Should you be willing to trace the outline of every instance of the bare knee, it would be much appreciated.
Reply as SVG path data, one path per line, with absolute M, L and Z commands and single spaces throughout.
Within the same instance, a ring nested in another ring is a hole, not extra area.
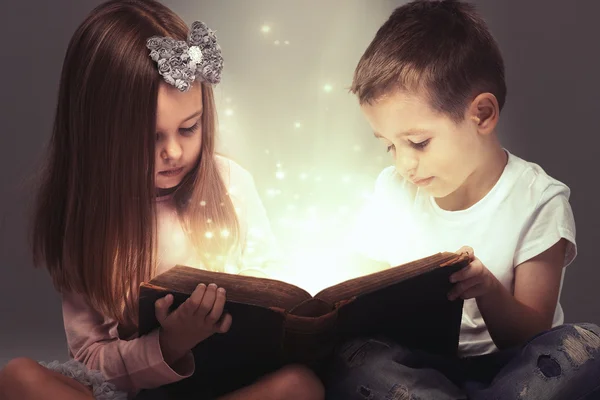
M 42 380 L 48 375 L 48 371 L 36 361 L 28 358 L 15 358 L 7 363 L 7 364 L 0 372 L 0 393 L 7 395 L 14 393 L 20 393 L 32 385 L 39 385 Z
M 276 381 L 275 389 L 279 397 L 286 399 L 319 400 L 324 399 L 324 388 L 319 378 L 309 369 L 300 365 L 290 365 L 281 369 L 275 373 L 274 378 Z

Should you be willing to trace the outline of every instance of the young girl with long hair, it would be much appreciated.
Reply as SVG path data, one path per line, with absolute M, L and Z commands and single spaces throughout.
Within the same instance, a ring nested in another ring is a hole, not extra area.
M 269 276 L 275 248 L 267 216 L 250 174 L 236 163 L 215 153 L 216 116 L 212 85 L 219 83 L 223 62 L 215 34 L 201 22 L 194 22 L 190 28 L 168 8 L 153 0 L 111 0 L 95 8 L 76 31 L 68 47 L 62 73 L 48 163 L 39 190 L 33 222 L 33 252 L 36 265 L 45 266 L 62 298 L 64 323 L 69 350 L 73 359 L 66 363 L 41 363 L 25 358 L 13 359 L 0 374 L 1 399 L 113 399 L 134 396 L 144 389 L 160 388 L 191 376 L 196 365 L 190 349 L 211 335 L 226 332 L 234 321 L 223 309 L 227 293 L 209 282 L 200 285 L 186 302 L 169 314 L 172 297 L 167 296 L 156 302 L 156 314 L 162 327 L 144 336 L 137 335 L 137 305 L 139 284 L 179 263 L 229 273 Z M 305 367 L 290 365 L 220 398 L 229 399 L 320 399 L 324 392 L 317 377 Z M 194 399 L 210 395 L 199 390 L 190 394 Z

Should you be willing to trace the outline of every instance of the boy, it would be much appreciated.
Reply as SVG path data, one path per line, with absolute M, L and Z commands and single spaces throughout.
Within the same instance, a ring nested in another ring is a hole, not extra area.
M 464 398 L 509 399 L 577 399 L 593 395 L 600 375 L 600 328 L 591 324 L 563 325 L 563 310 L 558 302 L 564 269 L 576 257 L 575 222 L 569 202 L 570 188 L 547 175 L 541 167 L 511 154 L 501 146 L 495 131 L 506 96 L 503 61 L 498 46 L 472 5 L 456 1 L 415 1 L 397 8 L 378 32 L 357 65 L 351 90 L 358 98 L 362 111 L 378 139 L 394 159 L 394 166 L 384 169 L 377 179 L 374 196 L 359 220 L 352 248 L 372 260 L 396 265 L 440 251 L 468 250 L 472 257 L 471 265 L 450 277 L 454 284 L 448 299 L 465 298 L 457 359 L 445 359 L 402 347 L 387 340 L 357 339 L 340 349 L 338 365 L 329 382 L 328 399 L 460 399 Z

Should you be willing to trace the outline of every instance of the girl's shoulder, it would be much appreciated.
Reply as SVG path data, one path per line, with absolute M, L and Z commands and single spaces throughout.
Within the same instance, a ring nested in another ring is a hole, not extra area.
M 234 160 L 226 156 L 219 154 L 215 154 L 214 158 L 223 180 L 227 188 L 235 187 L 244 188 L 250 186 L 254 187 L 254 180 L 251 173 Z

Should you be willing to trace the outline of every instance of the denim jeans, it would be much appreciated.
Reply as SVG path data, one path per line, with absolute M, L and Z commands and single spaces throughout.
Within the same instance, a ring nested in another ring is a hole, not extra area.
M 501 351 L 492 354 L 467 358 L 447 358 L 409 349 L 382 338 L 364 338 L 351 340 L 339 348 L 326 383 L 326 398 L 333 400 L 389 400 L 393 399 L 412 400 L 505 400 L 527 399 L 544 400 L 587 400 L 600 399 L 600 328 L 592 324 L 565 324 L 539 334 L 520 347 Z

